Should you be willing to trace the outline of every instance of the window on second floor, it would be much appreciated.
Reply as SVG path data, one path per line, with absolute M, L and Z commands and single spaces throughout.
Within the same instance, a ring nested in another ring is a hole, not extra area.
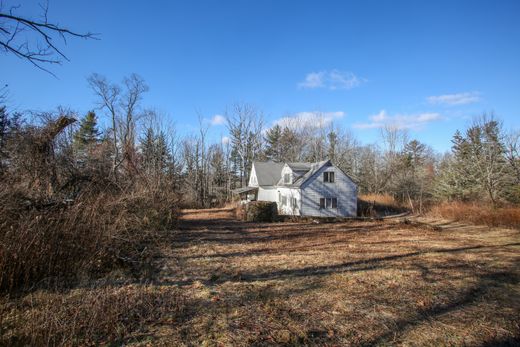
M 335 179 L 335 173 L 333 172 L 324 172 L 323 175 L 323 181 L 327 183 L 334 183 Z
M 285 175 L 284 173 L 284 184 L 290 184 L 291 182 L 291 175 L 290 173 L 286 173 Z

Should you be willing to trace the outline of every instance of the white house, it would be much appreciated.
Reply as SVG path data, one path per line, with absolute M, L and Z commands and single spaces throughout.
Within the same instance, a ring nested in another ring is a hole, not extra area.
M 352 217 L 357 215 L 357 186 L 347 174 L 327 160 L 315 163 L 295 163 L 253 162 L 248 186 L 234 191 L 242 196 L 244 200 L 272 201 L 277 203 L 280 214 L 323 217 Z

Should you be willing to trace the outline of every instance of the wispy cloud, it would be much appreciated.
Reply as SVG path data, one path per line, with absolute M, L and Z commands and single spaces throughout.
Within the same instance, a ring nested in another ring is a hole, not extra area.
M 225 145 L 226 145 L 230 142 L 230 138 L 227 136 L 225 136 L 221 138 L 221 143 Z
M 428 112 L 415 114 L 401 114 L 389 115 L 386 110 L 381 110 L 380 112 L 369 117 L 370 122 L 352 124 L 354 128 L 363 129 L 367 129 L 382 128 L 388 126 L 399 129 L 411 129 L 420 130 L 428 123 L 429 123 L 443 119 L 439 113 Z
M 326 112 L 313 111 L 309 112 L 300 112 L 293 115 L 288 116 L 278 119 L 273 122 L 273 126 L 278 125 L 282 127 L 289 127 L 289 128 L 301 126 L 308 127 L 324 127 L 329 125 L 335 120 L 342 119 L 345 115 L 344 111 Z
M 440 104 L 453 106 L 454 105 L 462 105 L 474 103 L 480 101 L 480 92 L 463 92 L 465 93 L 448 94 L 435 96 L 431 96 L 427 97 L 427 101 L 431 104 Z
M 302 82 L 298 83 L 298 87 L 304 89 L 308 89 L 325 88 L 330 90 L 345 89 L 350 89 L 354 88 L 358 86 L 366 80 L 358 77 L 351 72 L 342 72 L 338 70 L 332 70 L 328 71 L 311 72 L 307 74 L 305 78 Z
M 222 125 L 226 123 L 226 118 L 223 116 L 219 114 L 217 114 L 213 116 L 211 120 L 211 125 Z

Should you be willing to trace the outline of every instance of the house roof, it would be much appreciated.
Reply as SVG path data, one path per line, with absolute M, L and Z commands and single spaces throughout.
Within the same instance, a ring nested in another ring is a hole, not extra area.
M 258 184 L 260 186 L 279 186 L 291 188 L 299 188 L 317 172 L 326 165 L 331 165 L 329 160 L 312 163 L 306 162 L 277 163 L 272 161 L 264 162 L 255 161 L 253 164 L 255 168 Z M 284 184 L 281 175 L 282 170 L 285 165 L 291 168 L 291 170 L 297 174 L 295 181 L 290 184 Z M 350 177 L 346 173 L 345 176 Z
M 232 190 L 233 193 L 238 194 L 242 194 L 247 192 L 252 191 L 258 190 L 258 187 L 254 187 L 246 186 L 248 187 L 239 188 Z
M 325 165 L 331 161 L 327 160 L 326 160 L 324 161 L 313 163 L 298 163 L 301 164 L 308 164 L 309 166 L 308 170 L 301 176 L 296 179 L 291 185 L 287 185 L 291 187 L 295 187 L 299 188 L 304 183 L 319 170 Z
M 283 163 L 278 163 L 271 161 L 264 162 L 257 161 L 253 162 L 255 170 L 258 183 L 259 186 L 272 186 L 276 185 L 279 180 L 281 176 L 281 172 L 284 165 Z
M 292 162 L 286 164 L 294 171 L 308 171 L 311 167 L 314 164 L 307 162 Z

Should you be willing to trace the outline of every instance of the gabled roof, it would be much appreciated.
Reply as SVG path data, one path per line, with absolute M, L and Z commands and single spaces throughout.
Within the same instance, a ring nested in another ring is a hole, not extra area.
M 278 163 L 270 161 L 268 162 L 261 162 L 257 161 L 253 162 L 255 169 L 259 186 L 276 186 L 292 188 L 299 188 L 324 166 L 332 166 L 330 159 L 314 163 L 304 162 Z M 281 175 L 282 169 L 286 164 L 292 171 L 296 173 L 296 180 L 290 184 L 283 184 L 283 178 Z M 341 171 L 352 180 L 344 171 L 338 168 Z
M 294 162 L 286 164 L 294 171 L 308 171 L 311 167 L 314 164 L 307 162 Z
M 281 176 L 281 172 L 284 165 L 283 163 L 278 163 L 271 161 L 264 162 L 254 161 L 253 164 L 255 169 L 257 180 L 259 186 L 272 186 L 276 185 L 279 180 Z
M 288 186 L 293 187 L 300 187 L 304 183 L 312 176 L 324 166 L 330 162 L 329 160 L 313 163 L 306 163 L 304 164 L 309 164 L 309 168 L 306 173 L 299 177 L 290 185 Z

